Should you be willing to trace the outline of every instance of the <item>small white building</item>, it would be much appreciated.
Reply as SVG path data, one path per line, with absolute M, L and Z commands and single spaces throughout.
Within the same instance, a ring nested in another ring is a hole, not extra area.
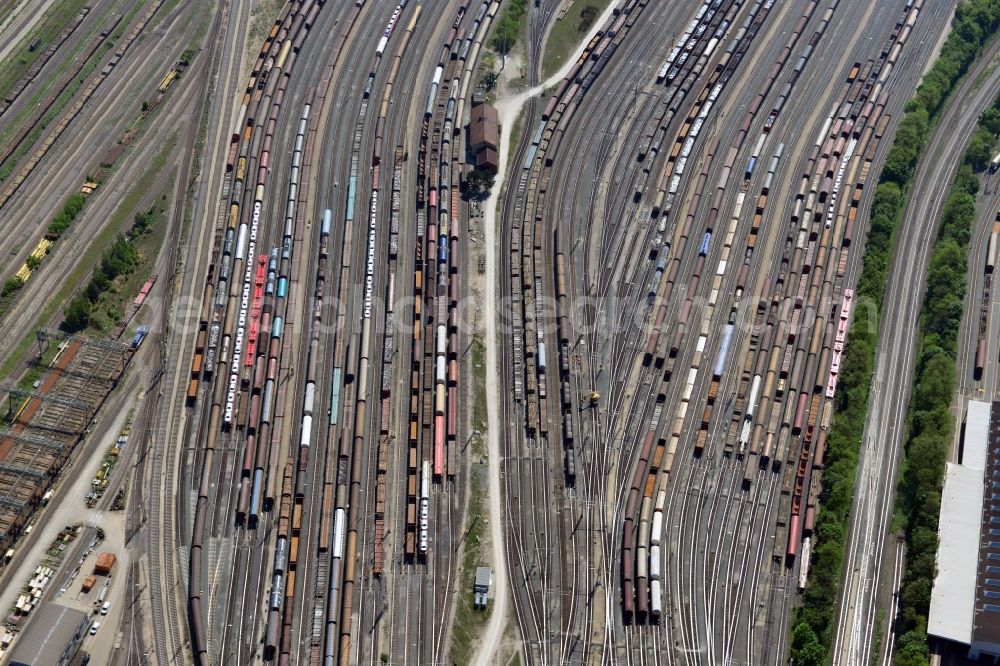
M 481 609 L 485 609 L 492 585 L 493 580 L 491 567 L 477 567 L 474 585 L 474 608 Z

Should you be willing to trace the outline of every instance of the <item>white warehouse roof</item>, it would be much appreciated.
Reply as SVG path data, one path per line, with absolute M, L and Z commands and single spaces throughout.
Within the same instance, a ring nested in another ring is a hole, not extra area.
M 967 407 L 967 413 L 965 429 L 965 435 L 961 462 L 964 467 L 981 470 L 985 470 L 988 449 L 991 403 L 981 401 L 969 400 Z
M 937 557 L 937 573 L 934 583 L 927 629 L 928 634 L 968 645 L 971 641 L 973 616 L 976 592 L 976 583 L 983 494 L 983 470 L 948 463 L 942 498 L 939 528 L 940 541 Z
M 492 583 L 492 567 L 478 567 L 476 571 L 475 580 L 475 589 L 485 592 L 488 591 Z

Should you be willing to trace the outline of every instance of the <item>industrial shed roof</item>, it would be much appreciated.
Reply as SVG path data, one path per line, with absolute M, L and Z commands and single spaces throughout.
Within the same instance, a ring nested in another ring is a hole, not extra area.
M 989 441 L 989 430 L 991 407 L 989 402 L 970 400 L 967 407 L 967 412 L 964 442 L 961 459 L 961 464 L 966 467 L 983 470 L 986 466 L 987 453 Z
M 989 520 L 983 512 L 984 490 L 984 476 L 988 461 L 988 452 L 995 452 L 997 443 L 991 432 L 991 403 L 979 401 L 968 402 L 961 458 L 962 465 L 948 464 L 942 498 L 939 523 L 939 544 L 937 556 L 937 573 L 934 583 L 928 622 L 928 634 L 965 644 L 972 642 L 974 616 L 977 606 L 977 577 L 980 564 L 980 538 L 984 520 Z
M 939 529 L 940 542 L 937 557 L 937 574 L 935 578 L 928 622 L 928 634 L 969 645 L 971 639 L 974 603 L 976 594 L 976 578 L 982 499 L 983 471 L 948 463 L 941 507 Z
M 88 620 L 87 614 L 82 611 L 51 603 L 46 603 L 40 607 L 26 631 L 17 639 L 11 662 L 11 666 L 52 666 L 62 663 L 68 646 L 73 642 L 84 629 Z

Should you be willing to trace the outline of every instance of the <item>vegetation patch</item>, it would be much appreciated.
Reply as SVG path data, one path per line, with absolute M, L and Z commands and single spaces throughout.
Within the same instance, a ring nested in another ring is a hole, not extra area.
M 527 0 L 510 0 L 503 12 L 496 18 L 490 42 L 491 48 L 502 55 L 508 55 L 514 47 L 525 26 L 525 18 L 527 10 Z
M 542 66 L 542 79 L 546 80 L 556 72 L 580 43 L 612 0 L 574 0 L 567 12 L 553 23 L 545 45 Z
M 67 230 L 82 209 L 85 202 L 85 197 L 81 194 L 77 193 L 70 196 L 64 204 L 63 208 L 53 219 L 48 228 L 48 234 L 54 237 L 58 237 Z
M 479 74 L 478 87 L 486 93 L 486 101 L 491 104 L 494 104 L 496 100 L 497 87 L 499 83 L 499 64 L 496 54 L 490 51 L 483 51 L 479 63 Z
M 487 194 L 492 189 L 495 184 L 496 174 L 489 170 L 472 169 L 467 176 L 466 180 L 470 194 L 477 195 Z
M 83 292 L 72 300 L 68 305 L 62 326 L 67 332 L 76 332 L 86 328 L 95 314 L 96 306 L 101 307 L 102 296 L 111 290 L 118 291 L 116 282 L 133 271 L 139 260 L 139 254 L 125 235 L 119 235 L 103 255 L 100 264 L 94 268 L 93 275 Z
M 120 234 L 105 252 L 100 262 L 94 269 L 89 283 L 68 305 L 62 326 L 68 333 L 89 329 L 92 334 L 105 335 L 124 317 L 128 301 L 133 298 L 148 277 L 165 234 L 166 195 L 162 194 L 158 202 L 145 211 L 136 214 L 133 225 L 126 233 Z
M 948 220 L 963 203 L 959 200 L 976 179 L 968 162 L 961 168 L 943 218 L 941 233 L 931 261 L 923 323 L 925 337 L 918 361 L 913 426 L 907 446 L 908 463 L 901 481 L 901 502 L 920 498 L 915 507 L 907 504 L 909 553 L 901 603 L 905 607 L 895 663 L 909 666 L 927 663 L 926 612 L 918 612 L 922 600 L 929 599 L 930 587 L 922 577 L 913 578 L 912 569 L 933 575 L 939 490 L 944 458 L 934 452 L 951 422 L 950 412 L 942 424 L 933 395 L 950 404 L 954 382 L 954 342 L 945 339 L 956 334 L 962 308 L 962 297 L 954 308 L 956 294 L 964 292 L 965 258 L 960 237 L 968 234 L 968 221 Z M 816 527 L 817 543 L 810 572 L 810 582 L 792 619 L 791 657 L 798 666 L 818 666 L 827 662 L 836 625 L 835 613 L 856 479 L 858 454 L 866 416 L 879 330 L 856 316 L 850 330 L 835 401 L 835 412 L 828 439 L 820 505 Z M 1000 0 L 965 0 L 958 5 L 951 30 L 938 57 L 907 106 L 880 177 L 871 212 L 871 222 L 857 294 L 862 302 L 882 303 L 898 224 L 905 207 L 908 187 L 931 130 L 947 100 L 1000 23 Z M 932 527 L 915 529 L 912 516 L 933 516 Z M 920 552 L 931 552 L 929 564 L 921 558 Z M 954 276 L 957 264 L 961 278 Z

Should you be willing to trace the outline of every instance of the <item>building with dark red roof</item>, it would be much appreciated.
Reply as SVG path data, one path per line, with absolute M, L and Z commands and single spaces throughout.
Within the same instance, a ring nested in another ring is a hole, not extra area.
M 475 157 L 475 165 L 477 169 L 496 172 L 498 167 L 498 155 L 499 135 L 497 109 L 484 102 L 474 104 L 471 111 L 470 134 L 470 148 Z

